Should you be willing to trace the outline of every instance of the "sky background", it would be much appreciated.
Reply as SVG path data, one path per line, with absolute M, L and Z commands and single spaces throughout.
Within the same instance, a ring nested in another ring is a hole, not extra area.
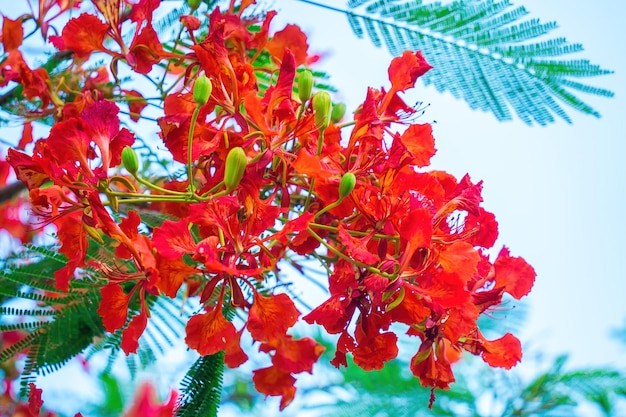
M 529 315 L 524 330 L 519 334 L 527 353 L 570 354 L 569 368 L 609 365 L 626 369 L 626 345 L 621 344 L 611 335 L 618 329 L 626 327 L 626 253 L 623 242 L 626 237 L 626 162 L 626 45 L 618 40 L 626 38 L 626 3 L 622 0 L 598 0 L 591 2 L 576 0 L 524 0 L 513 3 L 525 6 L 533 18 L 558 22 L 560 27 L 548 37 L 565 36 L 571 43 L 582 43 L 586 51 L 572 55 L 572 59 L 584 58 L 616 73 L 583 82 L 615 91 L 613 99 L 581 96 L 603 115 L 600 119 L 567 109 L 573 124 L 560 120 L 546 127 L 528 126 L 519 121 L 499 122 L 490 114 L 473 111 L 463 102 L 420 83 L 407 99 L 408 103 L 422 101 L 430 105 L 420 122 L 432 122 L 438 151 L 432 162 L 432 168 L 446 170 L 459 178 L 468 172 L 474 182 L 483 180 L 484 207 L 495 214 L 499 223 L 500 236 L 494 254 L 505 244 L 513 255 L 524 257 L 539 274 L 530 296 L 526 297 Z M 311 6 L 295 0 L 275 0 L 272 7 L 280 11 L 271 28 L 278 31 L 287 23 L 297 23 L 309 36 L 310 51 L 324 56 L 316 68 L 331 74 L 330 83 L 339 89 L 335 99 L 345 102 L 350 112 L 364 100 L 367 87 L 388 87 L 387 68 L 392 57 L 386 50 L 374 48 L 368 39 L 360 40 L 352 34 L 345 15 Z M 1 129 L 3 138 L 21 130 Z M 8 1 L 0 0 L 0 10 L 8 11 Z M 326 0 L 326 4 L 341 6 L 347 2 Z M 422 52 L 428 60 L 429 50 Z
M 626 2 L 619 0 L 578 1 L 554 0 L 525 0 L 512 3 L 525 6 L 532 18 L 559 22 L 559 28 L 546 38 L 565 36 L 571 43 L 581 43 L 586 51 L 572 55 L 566 59 L 586 59 L 616 73 L 583 81 L 589 84 L 610 89 L 616 93 L 612 99 L 589 96 L 580 96 L 602 114 L 600 119 L 567 109 L 573 124 L 560 120 L 546 127 L 526 125 L 520 121 L 499 122 L 490 114 L 472 110 L 462 101 L 420 83 L 406 101 L 412 103 L 418 100 L 430 104 L 421 120 L 432 123 L 438 151 L 432 161 L 432 168 L 446 170 L 459 178 L 468 172 L 473 181 L 483 180 L 484 207 L 495 214 L 499 224 L 500 237 L 494 249 L 507 245 L 514 256 L 522 256 L 534 267 L 538 275 L 531 294 L 526 298 L 529 314 L 524 331 L 519 335 L 528 353 L 570 354 L 570 367 L 613 365 L 626 368 L 626 346 L 616 340 L 612 333 L 626 326 L 626 253 L 623 241 L 626 236 L 626 162 L 626 124 L 626 45 L 617 39 L 626 39 Z M 337 98 L 345 101 L 350 112 L 364 99 L 367 86 L 388 87 L 387 68 L 392 57 L 385 49 L 377 49 L 366 39 L 359 40 L 353 35 L 344 15 L 292 0 L 279 0 L 274 5 L 281 11 L 273 25 L 277 30 L 285 23 L 297 23 L 309 36 L 310 50 L 324 55 L 318 67 L 331 75 L 330 83 L 338 88 Z M 328 1 L 324 4 L 339 6 L 346 2 Z M 428 60 L 429 50 L 422 53 Z

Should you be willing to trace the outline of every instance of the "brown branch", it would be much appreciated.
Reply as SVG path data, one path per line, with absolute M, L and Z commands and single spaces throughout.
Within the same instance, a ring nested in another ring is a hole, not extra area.
M 27 188 L 24 183 L 18 181 L 18 182 L 13 183 L 0 188 L 0 204 L 10 200 L 17 196 L 21 192 Z

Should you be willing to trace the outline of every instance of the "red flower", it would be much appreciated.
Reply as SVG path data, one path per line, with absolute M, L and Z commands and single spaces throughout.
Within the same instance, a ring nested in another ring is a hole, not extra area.
M 534 270 L 524 259 L 517 257 L 510 257 L 508 248 L 503 247 L 500 252 L 494 264 L 495 272 L 495 283 L 496 287 L 503 287 L 505 291 L 512 295 L 514 298 L 519 299 L 529 293 L 534 283 L 536 275 Z
M 433 67 L 427 63 L 420 50 L 413 53 L 409 51 L 405 51 L 401 56 L 397 57 L 392 60 L 388 70 L 393 92 L 400 92 L 408 89 L 414 87 L 417 78 L 423 75 Z
M 520 342 L 516 337 L 509 333 L 507 333 L 502 337 L 493 341 L 488 341 L 483 339 L 483 344 L 484 350 L 481 357 L 490 365 L 494 367 L 501 367 L 507 369 L 509 369 L 516 365 L 521 359 L 522 355 L 522 351 Z
M 288 51 L 294 54 L 296 67 L 302 65 L 308 65 L 316 61 L 318 57 L 308 57 L 308 48 L 307 37 L 297 25 L 290 24 L 280 31 L 275 33 L 271 40 L 267 43 L 267 49 L 273 57 L 280 61 L 284 61 L 284 54 Z
M 70 19 L 63 29 L 61 36 L 54 36 L 50 37 L 51 42 L 60 50 L 70 50 L 75 53 L 78 58 L 83 59 L 87 59 L 94 52 L 104 51 L 108 50 L 104 46 L 104 41 L 109 29 L 108 25 L 102 22 L 94 15 L 83 13 L 77 17 Z
M 175 391 L 171 391 L 168 399 L 166 403 L 162 403 L 158 400 L 156 390 L 152 383 L 146 382 L 140 386 L 135 394 L 131 407 L 125 411 L 122 417 L 171 417 L 175 412 L 177 401 L 177 395 Z
M 100 289 L 101 297 L 102 296 L 100 305 L 97 311 L 101 318 L 104 326 L 107 332 L 112 333 L 125 325 L 128 317 L 128 308 L 129 298 L 124 292 L 121 286 L 115 283 L 110 283 Z
M 281 397 L 280 406 L 281 411 L 292 402 L 295 396 L 296 389 L 294 385 L 296 380 L 288 371 L 285 371 L 275 366 L 274 366 L 253 371 L 253 381 L 256 389 L 262 394 Z
M 279 294 L 268 297 L 262 296 L 257 294 L 250 309 L 247 326 L 249 332 L 255 340 L 263 342 L 269 342 L 284 337 L 288 329 L 294 325 L 300 315 L 293 302 L 287 294 Z
M 12 20 L 3 15 L 2 37 L 1 38 L 4 48 L 4 52 L 7 53 L 11 52 L 15 50 L 22 44 L 23 38 L 23 28 L 21 19 Z
M 222 312 L 222 307 L 219 303 L 217 307 L 208 308 L 206 313 L 194 315 L 189 321 L 186 327 L 186 336 L 185 341 L 190 348 L 197 350 L 200 355 L 212 355 L 220 351 L 225 350 L 230 346 L 230 342 L 237 339 L 237 332 L 234 325 L 225 319 Z

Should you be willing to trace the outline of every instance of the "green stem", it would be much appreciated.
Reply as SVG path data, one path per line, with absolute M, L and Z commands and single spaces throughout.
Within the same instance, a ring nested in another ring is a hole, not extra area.
M 189 184 L 188 185 L 188 191 L 193 194 L 195 191 L 195 186 L 193 183 L 193 168 L 192 149 L 193 135 L 201 106 L 197 105 L 192 115 L 191 121 L 188 138 L 188 146 L 187 171 Z
M 156 190 L 160 192 L 162 192 L 167 195 L 178 196 L 187 196 L 190 194 L 187 192 L 182 192 L 171 190 L 166 189 L 151 183 L 142 178 L 138 176 L 135 176 L 135 179 L 140 183 L 151 189 Z
M 363 268 L 372 273 L 379 275 L 388 279 L 393 280 L 396 278 L 396 275 L 390 274 L 380 271 L 380 269 L 371 266 L 351 258 L 339 250 L 328 243 L 320 236 L 316 233 L 309 227 L 306 228 L 307 232 L 322 244 L 330 251 L 335 255 L 344 260 L 356 266 Z
M 338 232 L 338 229 L 335 227 L 317 223 L 310 223 L 309 225 L 316 228 L 328 231 L 334 232 Z M 374 233 L 373 238 L 376 239 L 382 240 L 382 239 L 395 241 L 399 239 L 399 237 L 390 235 L 378 234 Z M 357 236 L 364 237 L 370 234 L 368 232 L 356 231 L 350 230 L 346 231 L 352 236 Z

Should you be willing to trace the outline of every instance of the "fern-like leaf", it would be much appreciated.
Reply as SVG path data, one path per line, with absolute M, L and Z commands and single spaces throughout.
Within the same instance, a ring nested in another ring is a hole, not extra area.
M 220 402 L 221 394 L 224 365 L 224 352 L 220 352 L 214 355 L 201 356 L 192 366 L 182 381 L 182 394 L 179 401 L 176 414 L 177 417 L 213 417 L 217 416 L 217 410 Z
M 612 73 L 586 60 L 567 60 L 559 58 L 582 50 L 582 45 L 569 43 L 563 38 L 537 40 L 557 28 L 556 22 L 542 23 L 538 19 L 522 20 L 529 14 L 524 7 L 514 7 L 509 0 L 458 0 L 448 4 L 424 2 L 420 0 L 349 0 L 346 9 L 331 7 L 308 0 L 300 1 L 345 13 L 351 28 L 358 37 L 368 37 L 375 46 L 384 46 L 395 56 L 406 50 L 421 50 L 428 61 L 435 68 L 422 77 L 424 82 L 442 92 L 447 91 L 468 103 L 471 108 L 493 113 L 498 120 L 511 120 L 514 114 L 528 124 L 537 123 L 543 125 L 555 121 L 556 117 L 572 122 L 563 104 L 599 118 L 599 113 L 574 94 L 573 90 L 589 94 L 610 97 L 614 94 L 607 90 L 588 86 L 575 82 L 572 78 L 591 77 Z

